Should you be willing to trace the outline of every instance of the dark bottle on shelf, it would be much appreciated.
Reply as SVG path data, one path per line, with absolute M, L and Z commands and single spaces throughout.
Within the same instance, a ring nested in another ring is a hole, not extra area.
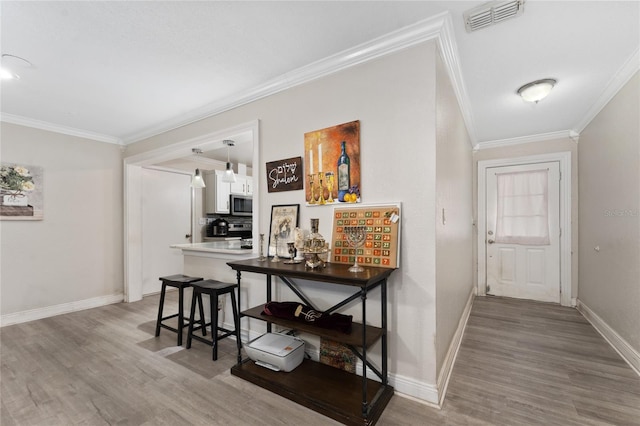
M 342 202 L 344 199 L 345 194 L 347 194 L 350 187 L 350 161 L 349 157 L 346 152 L 346 141 L 341 141 L 341 154 L 337 162 L 337 170 L 338 196 L 338 200 Z

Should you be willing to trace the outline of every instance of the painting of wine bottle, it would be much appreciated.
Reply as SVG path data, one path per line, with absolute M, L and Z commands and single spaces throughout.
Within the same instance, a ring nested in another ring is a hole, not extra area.
M 360 121 L 353 121 L 347 123 L 309 132 L 304 134 L 305 198 L 307 206 L 332 205 L 339 203 L 361 203 L 360 144 Z

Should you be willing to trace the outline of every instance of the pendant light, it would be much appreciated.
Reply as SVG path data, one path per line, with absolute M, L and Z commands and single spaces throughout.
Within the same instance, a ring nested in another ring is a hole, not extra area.
M 191 187 L 196 189 L 201 188 L 205 188 L 206 186 L 204 181 L 200 173 L 199 167 L 195 169 L 195 174 L 192 179 L 191 183 Z M 194 148 L 193 147 L 192 152 L 197 155 L 202 154 L 202 150 L 198 148 Z
M 227 146 L 227 158 L 226 169 L 222 177 L 222 182 L 229 183 L 236 183 L 236 177 L 234 173 L 230 162 L 229 151 L 229 147 L 234 146 L 235 142 L 232 140 L 223 140 L 223 144 Z

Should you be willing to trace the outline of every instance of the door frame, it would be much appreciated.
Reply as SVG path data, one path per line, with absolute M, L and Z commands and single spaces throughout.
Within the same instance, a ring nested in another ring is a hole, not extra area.
M 142 167 L 156 163 L 186 157 L 192 154 L 192 148 L 198 147 L 205 151 L 224 146 L 221 140 L 232 138 L 240 133 L 251 132 L 253 143 L 253 166 L 256 171 L 259 164 L 259 120 L 255 120 L 242 124 L 171 144 L 160 148 L 144 152 L 124 158 L 123 182 L 124 187 L 124 302 L 134 302 L 142 299 Z M 254 191 L 253 200 L 254 209 L 252 218 L 254 229 L 259 229 L 259 191 Z M 258 173 L 254 172 L 254 185 L 259 184 Z M 257 250 L 258 244 L 254 235 L 254 254 Z M 193 236 L 196 226 L 194 221 L 191 231 Z
M 479 296 L 486 296 L 486 214 L 486 175 L 487 169 L 495 167 L 512 166 L 558 161 L 560 170 L 560 214 L 559 221 L 561 233 L 560 238 L 560 305 L 565 306 L 572 306 L 571 288 L 572 284 L 572 277 L 571 246 L 572 242 L 571 227 L 571 190 L 572 184 L 571 171 L 571 152 L 562 152 L 510 158 L 486 160 L 478 161 L 478 168 L 477 211 L 478 217 L 477 226 L 478 230 L 477 239 L 477 253 L 478 275 L 477 291 Z

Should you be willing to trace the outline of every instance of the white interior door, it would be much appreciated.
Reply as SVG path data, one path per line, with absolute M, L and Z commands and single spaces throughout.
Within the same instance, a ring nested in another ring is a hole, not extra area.
M 560 303 L 560 174 L 558 161 L 532 164 L 487 168 L 486 181 L 486 272 L 487 294 L 549 302 Z M 530 186 L 547 187 L 543 209 L 538 202 L 542 195 L 532 203 L 525 202 L 518 204 L 524 195 L 522 190 L 518 189 L 504 196 L 505 187 L 514 183 L 508 179 L 515 176 L 518 180 L 515 186 Z M 549 171 L 544 175 L 545 182 L 537 181 L 535 185 L 522 176 L 542 176 L 543 171 Z M 538 234 L 545 225 L 548 232 L 548 242 Z M 540 218 L 540 211 L 547 214 L 548 220 Z M 508 217 L 504 220 L 505 205 Z M 499 192 L 499 184 L 502 188 L 502 196 Z
M 158 277 L 182 273 L 183 269 L 183 256 L 181 250 L 169 248 L 171 244 L 187 243 L 191 242 L 191 238 L 185 237 L 191 234 L 191 193 L 190 182 L 191 176 L 188 174 L 151 169 L 142 169 L 142 255 L 143 295 L 158 293 L 162 287 Z

